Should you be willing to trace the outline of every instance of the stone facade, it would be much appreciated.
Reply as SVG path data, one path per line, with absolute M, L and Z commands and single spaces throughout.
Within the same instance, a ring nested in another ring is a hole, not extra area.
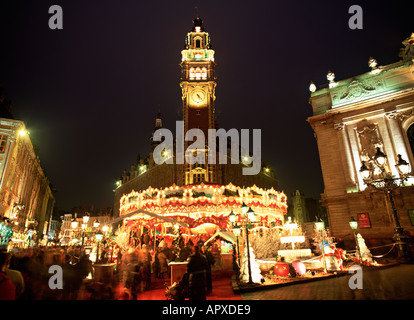
M 42 240 L 48 231 L 48 224 L 52 214 L 55 201 L 54 194 L 49 181 L 41 166 L 39 158 L 35 153 L 34 148 L 32 144 L 23 122 L 17 120 L 0 118 L 0 138 L 5 142 L 0 154 L 0 216 L 7 218 L 13 222 L 14 226 L 13 231 L 21 233 L 31 227 L 37 231 L 37 238 Z
M 330 230 L 333 236 L 342 238 L 346 241 L 353 241 L 353 235 L 348 223 L 353 216 L 356 220 L 359 214 L 368 213 L 367 225 L 358 230 L 368 242 L 386 242 L 392 239 L 394 224 L 391 208 L 384 192 L 367 187 L 359 171 L 363 162 L 372 159 L 378 147 L 387 155 L 386 170 L 396 177 L 400 175 L 396 168 L 398 154 L 411 164 L 411 175 L 402 187 L 393 193 L 401 226 L 407 231 L 413 233 L 414 227 L 409 215 L 409 210 L 414 209 L 414 181 L 412 167 L 414 163 L 413 151 L 410 145 L 410 138 L 407 133 L 414 124 L 414 70 L 413 57 L 408 58 L 404 55 L 404 59 L 390 65 L 377 67 L 374 59 L 370 60 L 371 71 L 336 83 L 331 77 L 329 87 L 313 91 L 309 101 L 313 109 L 313 115 L 307 119 L 314 131 L 318 146 L 324 182 L 324 191 L 322 195 L 322 204 L 327 208 Z M 414 45 L 414 36 L 411 42 L 403 42 L 404 45 Z

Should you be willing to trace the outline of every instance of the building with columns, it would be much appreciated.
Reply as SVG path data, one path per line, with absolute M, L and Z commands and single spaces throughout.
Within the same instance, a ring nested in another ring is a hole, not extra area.
M 327 209 L 330 230 L 333 236 L 341 238 L 345 241 L 353 241 L 353 234 L 349 224 L 351 217 L 359 221 L 359 231 L 368 243 L 384 243 L 392 241 L 395 225 L 395 221 L 390 200 L 385 192 L 367 186 L 360 171 L 363 164 L 373 168 L 375 155 L 379 150 L 386 155 L 385 171 L 395 178 L 401 177 L 397 167 L 399 155 L 410 164 L 410 175 L 402 187 L 395 189 L 392 194 L 399 222 L 407 233 L 414 234 L 414 180 L 413 173 L 414 155 L 414 33 L 402 43 L 403 47 L 400 52 L 400 61 L 380 67 L 374 58 L 369 58 L 368 65 L 371 69 L 366 73 L 336 82 L 334 72 L 328 72 L 329 85 L 319 89 L 311 82 L 311 96 L 309 100 L 313 110 L 313 115 L 307 119 L 314 131 L 318 147 L 324 183 L 324 189 L 321 202 Z M 374 171 L 376 177 L 380 173 Z
M 41 240 L 46 239 L 55 201 L 54 193 L 49 180 L 40 164 L 40 160 L 31 141 L 29 133 L 26 128 L 24 122 L 14 119 L 11 112 L 11 103 L 4 98 L 4 93 L 2 88 L 0 88 L 0 217 L 6 220 L 13 225 L 14 238 L 20 240 L 25 240 L 29 234 L 31 239 Z

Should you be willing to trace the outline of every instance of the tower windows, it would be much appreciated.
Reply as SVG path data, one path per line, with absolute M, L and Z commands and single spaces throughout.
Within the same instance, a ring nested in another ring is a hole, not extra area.
M 205 67 L 203 67 L 201 71 L 201 77 L 202 79 L 206 79 L 207 77 L 207 71 Z
M 195 42 L 195 47 L 197 48 L 201 48 L 201 40 L 200 39 L 196 39 Z
M 207 78 L 207 70 L 205 67 L 201 68 L 198 67 L 196 68 L 191 67 L 189 71 L 189 80 L 206 80 Z

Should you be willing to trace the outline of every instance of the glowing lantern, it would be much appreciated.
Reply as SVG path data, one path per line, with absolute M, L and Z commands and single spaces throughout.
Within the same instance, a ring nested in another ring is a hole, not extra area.
M 288 264 L 284 262 L 277 262 L 274 267 L 274 271 L 275 275 L 282 277 L 286 277 L 288 276 L 290 272 L 290 268 Z
M 302 275 L 306 273 L 306 267 L 304 263 L 300 261 L 297 260 L 292 262 L 292 265 L 295 270 L 297 274 Z

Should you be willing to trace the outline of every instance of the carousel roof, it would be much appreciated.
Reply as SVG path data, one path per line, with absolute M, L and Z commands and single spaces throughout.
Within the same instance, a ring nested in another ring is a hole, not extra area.
M 123 220 L 127 218 L 129 218 L 133 219 L 135 215 L 143 214 L 168 222 L 175 224 L 181 225 L 183 227 L 188 227 L 188 224 L 183 222 L 177 221 L 177 220 L 162 216 L 145 210 L 139 209 L 140 210 L 136 210 L 124 215 L 117 218 L 104 223 L 104 225 L 107 225 L 115 223 Z

